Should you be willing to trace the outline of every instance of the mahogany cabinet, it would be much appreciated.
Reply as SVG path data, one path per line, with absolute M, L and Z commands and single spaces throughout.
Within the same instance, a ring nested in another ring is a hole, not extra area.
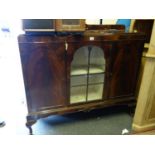
M 18 38 L 21 61 L 27 101 L 28 112 L 26 125 L 29 129 L 32 135 L 32 130 L 31 126 L 40 118 L 55 114 L 62 114 L 88 110 L 122 104 L 131 105 L 135 104 L 136 99 L 135 94 L 139 69 L 145 38 L 144 34 L 138 33 L 117 33 L 119 34 L 114 34 L 94 36 L 75 35 L 63 36 L 37 35 L 20 35 Z

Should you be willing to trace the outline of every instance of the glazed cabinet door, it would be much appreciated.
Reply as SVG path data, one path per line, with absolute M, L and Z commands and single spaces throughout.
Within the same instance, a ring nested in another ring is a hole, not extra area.
M 109 58 L 108 55 L 109 46 L 108 45 L 104 45 L 100 42 L 94 42 L 68 42 L 67 59 L 67 71 L 68 101 L 70 105 L 81 104 L 83 104 L 91 102 L 102 101 L 106 99 L 107 97 L 107 91 L 108 79 L 107 74 Z
M 20 38 L 19 40 L 19 44 L 21 60 L 24 80 L 27 99 L 28 108 L 29 112 L 33 112 L 46 109 L 53 107 L 58 107 L 66 105 L 66 73 L 65 52 L 65 46 L 63 42 L 55 42 L 53 43 L 44 41 L 40 43 L 38 42 L 34 42 L 32 41 L 27 43 L 25 42 L 20 42 Z
M 113 47 L 111 51 L 110 62 L 110 75 L 111 73 L 110 80 L 110 85 L 109 98 L 123 97 L 128 96 L 135 96 L 136 84 L 137 82 L 140 64 L 143 48 L 143 41 L 129 40 L 122 40 L 114 43 L 113 42 Z

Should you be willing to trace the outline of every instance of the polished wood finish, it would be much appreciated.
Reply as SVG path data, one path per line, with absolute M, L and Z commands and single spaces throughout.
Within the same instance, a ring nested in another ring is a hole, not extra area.
M 44 37 L 46 38 L 43 42 L 41 37 L 33 37 L 29 36 L 30 37 L 25 38 L 24 42 L 22 42 L 22 38 L 25 36 L 21 36 L 19 40 L 19 47 L 20 51 L 23 70 L 23 73 L 25 86 L 29 112 L 33 112 L 37 110 L 37 111 L 45 109 L 49 107 L 58 107 L 64 105 L 66 105 L 66 79 L 64 75 L 66 75 L 65 49 L 64 43 L 59 40 L 59 42 L 55 36 L 55 38 L 49 37 Z M 38 38 L 40 39 L 36 41 L 34 41 Z M 54 42 L 51 40 L 55 40 Z
M 145 40 L 145 35 L 140 33 L 119 33 L 115 34 L 94 36 L 82 36 L 77 35 L 65 36 L 40 36 L 20 35 L 18 39 L 24 80 L 25 87 L 27 100 L 28 110 L 27 122 L 26 125 L 29 129 L 32 135 L 32 130 L 31 126 L 40 118 L 48 116 L 54 114 L 62 114 L 95 109 L 98 108 L 123 104 L 128 105 L 132 105 L 136 102 L 135 92 L 141 56 Z M 87 104 L 83 103 L 74 104 L 70 104 L 70 79 L 71 63 L 76 50 L 84 46 L 95 46 L 99 47 L 103 50 L 106 62 L 104 93 L 103 94 L 103 99 L 94 101 L 89 101 Z
M 105 35 L 114 34 L 114 33 L 116 34 L 125 32 L 125 26 L 123 25 L 86 25 L 86 31 L 84 33 L 85 36 L 92 36 L 90 35 L 95 36 L 101 36 Z
M 86 24 L 86 30 L 108 30 L 112 29 L 125 31 L 125 26 L 123 25 L 109 25 L 111 24 L 107 25 L 98 25 Z
M 141 59 L 143 47 L 144 42 L 139 40 L 123 40 L 120 42 L 114 43 L 111 51 L 110 60 L 110 85 L 109 98 L 113 98 L 125 96 L 134 96 L 135 93 L 137 80 L 139 67 Z

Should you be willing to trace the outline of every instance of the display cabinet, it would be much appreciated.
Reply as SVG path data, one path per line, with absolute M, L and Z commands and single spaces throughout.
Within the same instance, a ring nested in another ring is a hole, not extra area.
M 21 62 L 22 66 L 28 110 L 27 120 L 26 125 L 29 129 L 32 135 L 32 125 L 39 119 L 50 115 L 70 113 L 88 110 L 110 106 L 115 106 L 123 104 L 126 105 L 134 105 L 136 100 L 135 93 L 141 58 L 142 53 L 145 40 L 145 35 L 140 33 L 123 33 L 107 34 L 96 36 L 80 35 L 59 36 L 41 35 L 20 35 L 18 38 Z

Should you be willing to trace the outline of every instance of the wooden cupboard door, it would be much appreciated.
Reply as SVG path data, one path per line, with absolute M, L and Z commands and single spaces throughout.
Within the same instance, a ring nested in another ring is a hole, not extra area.
M 19 43 L 20 53 L 24 80 L 27 99 L 28 107 L 29 112 L 33 112 L 46 109 L 53 107 L 65 106 L 66 102 L 66 76 L 65 49 L 64 43 L 41 43 L 33 42 L 31 43 Z
M 113 49 L 111 50 L 111 54 L 110 59 L 111 57 L 110 64 L 110 80 L 109 85 L 110 83 L 109 92 L 109 98 L 121 97 L 126 96 L 134 96 L 135 94 L 136 87 L 138 75 L 139 72 L 138 72 L 140 65 L 143 48 L 144 43 L 142 42 L 144 41 L 128 40 L 122 40 L 114 43 L 113 44 Z

